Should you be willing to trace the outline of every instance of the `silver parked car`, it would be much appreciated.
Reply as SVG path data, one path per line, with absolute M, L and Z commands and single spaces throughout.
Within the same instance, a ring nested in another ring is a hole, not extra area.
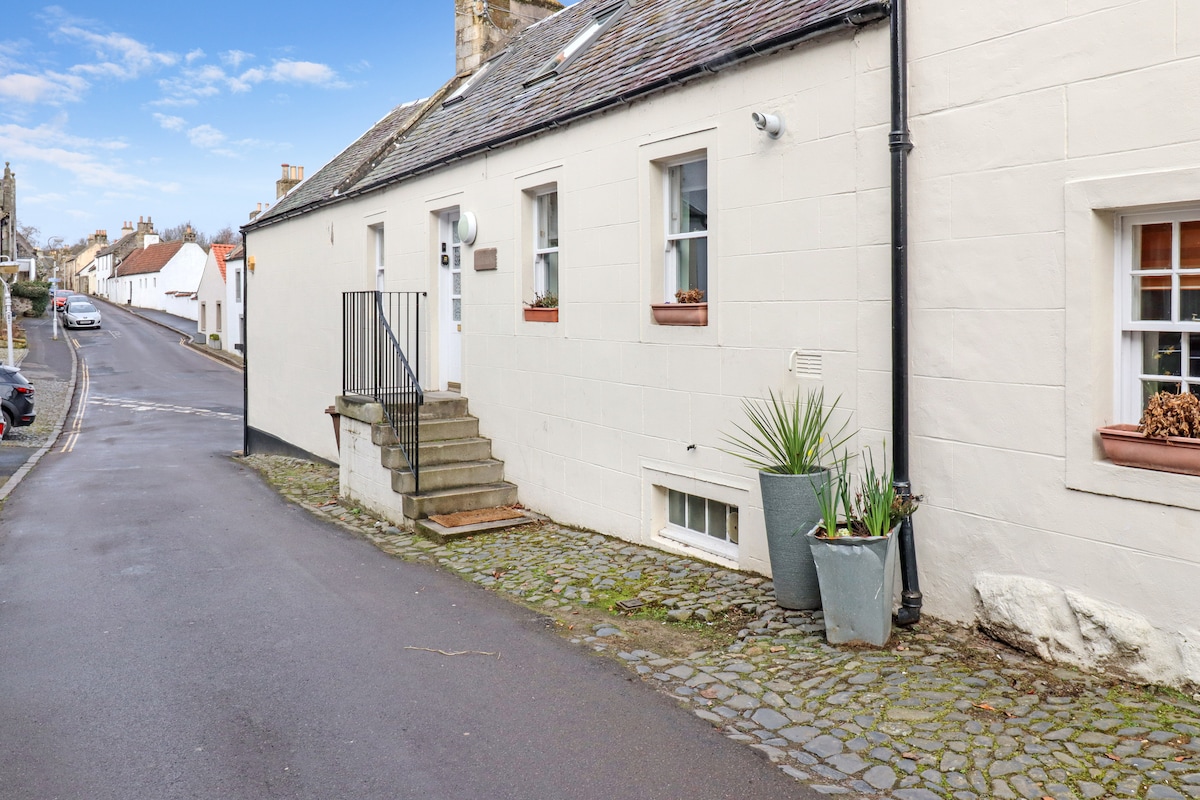
M 76 328 L 101 328 L 101 314 L 93 304 L 86 302 L 73 302 L 68 305 L 64 315 L 64 326 L 69 329 Z

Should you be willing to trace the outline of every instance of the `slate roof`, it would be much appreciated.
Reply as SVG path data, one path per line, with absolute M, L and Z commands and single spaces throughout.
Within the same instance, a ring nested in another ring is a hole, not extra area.
M 210 251 L 214 254 L 223 281 L 226 281 L 226 259 L 228 254 L 237 247 L 232 244 L 213 244 Z
M 225 256 L 226 261 L 235 261 L 244 259 L 245 255 L 244 244 L 238 244 L 232 251 Z
M 116 273 L 118 277 L 159 272 L 178 252 L 184 244 L 183 240 L 164 243 L 156 243 L 135 251 L 125 258 L 118 267 Z
M 583 0 L 533 25 L 514 37 L 480 82 L 455 103 L 443 106 L 442 100 L 464 77 L 451 81 L 429 102 L 400 107 L 279 203 L 245 227 L 249 230 L 268 225 L 313 207 L 367 191 L 438 168 L 446 163 L 499 147 L 714 72 L 738 62 L 763 55 L 822 34 L 887 18 L 888 3 L 875 0 L 639 0 L 625 3 L 615 22 L 556 77 L 526 88 L 524 83 L 589 24 L 598 12 L 612 7 L 612 0 Z M 401 110 L 409 110 L 409 117 L 393 119 Z
M 97 258 L 102 256 L 111 254 L 128 249 L 128 246 L 136 239 L 136 231 L 131 231 L 97 252 Z

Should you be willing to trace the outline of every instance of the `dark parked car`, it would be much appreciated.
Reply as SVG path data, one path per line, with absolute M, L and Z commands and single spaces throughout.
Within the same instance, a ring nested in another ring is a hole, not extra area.
M 34 403 L 34 389 L 27 379 L 14 367 L 0 365 L 0 407 L 5 425 L 3 435 L 7 438 L 15 427 L 32 425 L 36 418 Z

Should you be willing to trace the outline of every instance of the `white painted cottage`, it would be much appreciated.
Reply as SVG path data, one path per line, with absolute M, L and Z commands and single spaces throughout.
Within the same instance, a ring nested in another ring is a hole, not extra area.
M 193 240 L 188 241 L 158 242 L 156 236 L 147 236 L 141 249 L 135 249 L 118 264 L 114 278 L 110 281 L 109 296 L 113 301 L 136 307 L 158 310 L 188 319 L 197 319 L 198 307 L 196 296 L 207 255 L 206 250 Z
M 422 317 L 398 326 L 420 337 L 398 337 L 425 390 L 459 392 L 523 504 L 564 522 L 757 572 L 769 572 L 755 475 L 719 448 L 744 396 L 821 385 L 852 413 L 861 445 L 889 441 L 925 502 L 913 520 L 921 586 L 905 586 L 905 608 L 986 627 L 1053 659 L 1119 667 L 1141 678 L 1177 684 L 1200 679 L 1200 477 L 1115 465 L 1102 453 L 1096 429 L 1111 422 L 1137 423 L 1144 397 L 1155 389 L 1191 390 L 1200 380 L 1200 105 L 1187 102 L 1200 78 L 1200 5 L 1190 0 L 1020 0 L 982 5 L 946 0 L 884 3 L 847 0 L 582 1 L 508 37 L 460 0 L 458 14 L 461 73 L 429 100 L 399 108 L 247 227 L 247 439 L 252 451 L 303 452 L 343 464 L 343 491 L 396 518 L 410 508 L 395 499 L 358 420 L 344 418 L 340 455 L 322 411 L 343 391 L 343 366 L 364 353 L 342 326 L 345 292 L 418 292 Z M 720 538 L 666 521 L 669 491 L 738 514 Z M 690 287 L 705 291 L 706 324 L 663 324 L 651 309 Z M 556 322 L 526 321 L 524 306 L 547 291 L 558 295 Z

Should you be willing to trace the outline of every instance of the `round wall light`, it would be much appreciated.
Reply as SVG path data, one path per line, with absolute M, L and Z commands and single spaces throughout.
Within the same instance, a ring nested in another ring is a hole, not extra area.
M 463 212 L 460 216 L 457 225 L 458 235 L 461 242 L 465 244 L 470 245 L 474 243 L 477 236 L 478 228 L 476 216 L 471 212 Z

